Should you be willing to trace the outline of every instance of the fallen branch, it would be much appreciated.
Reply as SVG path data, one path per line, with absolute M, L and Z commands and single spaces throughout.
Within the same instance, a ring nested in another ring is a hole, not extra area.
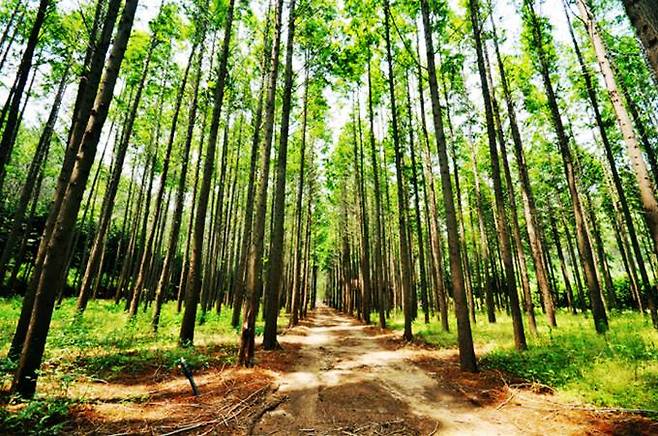
M 252 435 L 255 427 L 260 420 L 266 413 L 275 409 L 282 403 L 288 399 L 287 395 L 279 397 L 275 396 L 272 400 L 268 401 L 260 410 L 259 409 L 253 417 L 247 431 L 246 435 Z
M 509 403 L 515 396 L 516 395 L 516 391 L 510 389 L 511 393 L 508 398 L 496 407 L 496 410 L 499 410 Z

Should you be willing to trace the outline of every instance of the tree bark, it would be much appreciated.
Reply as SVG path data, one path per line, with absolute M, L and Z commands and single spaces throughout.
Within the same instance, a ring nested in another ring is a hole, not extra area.
M 637 35 L 644 47 L 647 58 L 654 72 L 656 80 L 658 80 L 658 8 L 653 0 L 623 0 L 626 11 L 632 23 L 636 30 Z
M 222 109 L 228 65 L 228 60 L 232 30 L 235 0 L 229 0 L 224 31 L 224 36 L 219 68 L 215 86 L 214 103 L 209 135 L 209 139 L 205 157 L 203 177 L 198 197 L 196 214 L 194 220 L 193 243 L 188 276 L 188 287 L 185 299 L 185 308 L 179 336 L 179 343 L 184 346 L 193 344 L 197 308 L 201 290 L 202 253 L 208 200 L 210 191 L 220 118 Z
M 600 69 L 618 122 L 637 181 L 646 224 L 652 238 L 654 253 L 658 253 L 658 202 L 655 196 L 655 187 L 643 156 L 639 141 L 634 131 L 632 121 L 623 103 L 619 92 L 614 74 L 613 66 L 610 61 L 605 44 L 599 33 L 598 27 L 590 10 L 583 0 L 577 0 L 581 16 L 591 39 Z M 656 290 L 652 285 L 645 288 L 654 328 L 658 329 L 658 310 L 656 306 Z M 658 41 L 654 41 L 658 50 Z M 629 219 L 629 230 L 632 223 Z M 658 15 L 653 7 L 654 14 Z
M 438 152 L 443 195 L 445 209 L 452 285 L 453 289 L 458 330 L 458 340 L 460 355 L 460 366 L 462 370 L 473 372 L 477 371 L 477 364 L 474 349 L 465 292 L 460 249 L 460 243 L 458 239 L 458 229 L 448 163 L 447 151 L 437 84 L 434 56 L 434 48 L 432 40 L 432 30 L 428 0 L 421 0 L 421 7 L 428 66 L 428 74 L 434 126 Z
M 93 110 L 82 138 L 74 167 L 63 199 L 54 230 L 47 243 L 48 245 L 37 289 L 33 312 L 11 391 L 23 397 L 31 398 L 35 393 L 38 369 L 42 359 L 51 319 L 57 291 L 52 285 L 61 281 L 66 259 L 61 254 L 69 245 L 75 226 L 75 222 L 103 126 L 107 117 L 115 86 L 131 32 L 138 0 L 126 0 L 112 50 L 106 65 L 103 82 L 98 91 Z

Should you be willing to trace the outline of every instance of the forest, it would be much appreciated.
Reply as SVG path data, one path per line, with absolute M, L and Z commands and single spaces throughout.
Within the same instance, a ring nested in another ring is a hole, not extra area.
M 301 435 L 568 434 L 658 434 L 658 4 L 647 0 L 0 0 L 0 434 L 297 434 Z

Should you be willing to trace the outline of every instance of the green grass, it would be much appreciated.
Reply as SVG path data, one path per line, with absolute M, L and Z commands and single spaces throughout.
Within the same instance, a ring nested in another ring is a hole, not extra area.
M 203 322 L 198 322 L 195 331 L 194 347 L 182 348 L 177 346 L 182 314 L 176 313 L 175 302 L 167 303 L 163 308 L 158 333 L 154 334 L 151 327 L 151 309 L 140 311 L 134 320 L 130 321 L 122 305 L 116 305 L 111 301 L 91 301 L 82 318 L 75 320 L 75 299 L 66 299 L 54 313 L 47 342 L 36 400 L 22 404 L 0 407 L 0 434 L 57 434 L 65 423 L 70 405 L 79 402 L 85 402 L 85 398 L 72 398 L 68 388 L 76 381 L 103 381 L 150 383 L 156 371 L 159 376 L 181 375 L 175 367 L 182 356 L 193 370 L 234 364 L 237 352 L 240 331 L 231 326 L 232 308 L 224 308 L 219 316 L 214 309 L 207 313 Z M 0 391 L 7 392 L 17 363 L 8 360 L 6 356 L 23 301 L 19 298 L 0 299 Z M 285 327 L 288 321 L 285 316 L 279 316 L 279 328 Z M 256 332 L 262 335 L 263 321 L 259 319 Z
M 196 369 L 224 363 L 233 364 L 238 344 L 238 332 L 230 326 L 231 308 L 218 315 L 213 311 L 208 313 L 203 323 L 197 325 L 195 332 L 195 348 L 181 348 L 177 346 L 178 336 L 182 314 L 176 314 L 175 302 L 167 303 L 163 309 L 158 334 L 153 334 L 151 328 L 151 309 L 144 312 L 140 309 L 136 318 L 130 323 L 122 305 L 117 306 L 110 301 L 92 301 L 85 313 L 83 318 L 74 322 L 75 299 L 66 299 L 54 313 L 45 353 L 42 374 L 53 377 L 63 384 L 80 376 L 109 380 L 141 373 L 154 368 L 172 369 L 181 357 L 185 358 L 192 367 Z M 21 299 L 0 299 L 0 331 L 8 333 L 0 336 L 0 381 L 5 390 L 10 382 L 15 364 L 5 358 L 20 310 Z
M 484 314 L 478 314 L 477 323 L 472 326 L 474 339 L 477 349 L 486 351 L 479 356 L 481 367 L 499 369 L 526 379 L 554 387 L 565 397 L 605 407 L 636 408 L 658 410 L 658 331 L 652 328 L 649 318 L 633 312 L 614 312 L 610 314 L 610 331 L 604 335 L 596 334 L 591 317 L 575 316 L 561 310 L 557 316 L 558 329 L 551 329 L 545 324 L 543 315 L 537 312 L 538 337 L 532 337 L 526 329 L 529 350 L 520 354 L 514 350 L 513 331 L 510 317 L 499 313 L 497 323 L 489 324 Z M 413 323 L 414 334 L 430 344 L 448 348 L 456 347 L 457 341 L 455 319 L 450 320 L 451 333 L 445 333 L 436 319 L 432 319 L 429 325 L 424 324 L 421 317 Z M 402 314 L 396 313 L 390 321 L 391 328 L 400 330 L 404 327 Z

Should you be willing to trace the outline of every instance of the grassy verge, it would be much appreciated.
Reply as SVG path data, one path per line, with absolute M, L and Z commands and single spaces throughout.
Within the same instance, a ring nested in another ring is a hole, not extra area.
M 194 347 L 182 348 L 177 346 L 182 314 L 176 313 L 175 301 L 168 303 L 163 307 L 158 334 L 153 334 L 151 326 L 151 310 L 140 310 L 135 319 L 130 321 L 122 305 L 114 305 L 112 301 L 91 301 L 82 319 L 75 320 L 75 299 L 66 299 L 60 308 L 54 312 L 40 376 L 39 390 L 36 399 L 28 403 L 8 405 L 6 396 L 1 402 L 6 406 L 0 405 L 0 433 L 58 434 L 66 419 L 70 405 L 86 400 L 82 398 L 73 398 L 69 387 L 76 382 L 148 383 L 161 377 L 178 376 L 177 363 L 183 357 L 194 370 L 235 364 L 240 331 L 231 326 L 231 308 L 224 308 L 219 316 L 214 309 L 207 313 L 203 321 L 196 324 Z M 6 356 L 20 311 L 22 300 L 18 298 L 0 299 L 0 391 L 7 393 L 17 364 L 8 360 Z M 262 334 L 263 323 L 260 319 L 257 325 L 257 334 Z M 280 328 L 287 324 L 286 317 L 279 317 Z
M 54 313 L 44 359 L 43 374 L 64 383 L 82 375 L 106 380 L 144 372 L 157 367 L 172 368 L 182 356 L 195 368 L 202 368 L 216 363 L 213 358 L 224 360 L 231 364 L 237 343 L 237 334 L 230 325 L 230 312 L 225 310 L 218 316 L 214 311 L 206 316 L 205 322 L 196 328 L 195 348 L 177 348 L 178 331 L 182 315 L 176 313 L 175 303 L 169 303 L 164 307 L 158 333 L 153 334 L 150 325 L 151 311 L 140 311 L 134 320 L 130 322 L 122 306 L 118 306 L 109 301 L 92 301 L 82 319 L 74 321 L 75 309 L 75 299 L 67 299 Z M 21 304 L 20 299 L 0 300 L 0 331 L 10 332 L 0 338 L 1 368 L 4 388 L 11 378 L 12 363 L 8 362 L 5 357 Z
M 477 323 L 472 326 L 476 349 L 487 350 L 478 356 L 483 368 L 494 368 L 554 387 L 565 397 L 582 401 L 599 406 L 658 410 L 658 331 L 652 328 L 650 319 L 633 312 L 617 312 L 610 314 L 610 331 L 604 335 L 596 335 L 591 319 L 561 311 L 557 315 L 558 328 L 552 329 L 545 325 L 543 315 L 537 314 L 539 333 L 537 337 L 528 337 L 529 350 L 520 354 L 514 350 L 511 317 L 498 313 L 498 322 L 490 325 L 483 314 L 478 314 Z M 447 348 L 456 347 L 457 342 L 455 319 L 450 320 L 451 333 L 444 333 L 436 319 L 425 325 L 420 318 L 414 324 L 414 334 L 428 343 Z M 392 328 L 401 330 L 403 326 L 403 314 L 395 314 L 390 324 Z

